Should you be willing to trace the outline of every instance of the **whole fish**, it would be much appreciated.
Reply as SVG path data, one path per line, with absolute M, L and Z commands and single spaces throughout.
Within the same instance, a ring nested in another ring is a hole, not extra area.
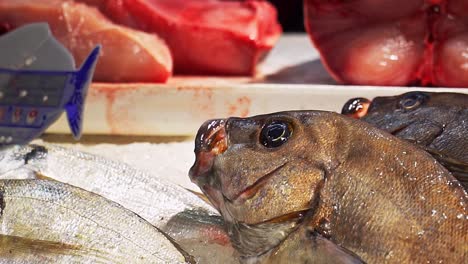
M 73 186 L 55 181 L 39 180 L 0 180 L 0 263 L 155 263 L 186 263 L 192 261 L 188 255 L 182 251 L 165 235 L 145 220 L 119 205 L 100 196 Z
M 429 152 L 440 162 L 449 169 L 464 186 L 468 189 L 468 94 L 452 93 L 436 93 L 416 91 L 402 94 L 397 96 L 377 97 L 371 101 L 365 98 L 352 98 L 343 106 L 342 114 L 363 120 L 398 137 L 408 140 L 422 147 Z
M 313 111 L 293 111 L 243 118 L 232 118 L 208 121 L 200 128 L 195 141 L 196 161 L 190 171 L 191 180 L 199 186 L 223 216 L 232 242 L 244 262 L 253 263 L 462 263 L 467 259 L 468 243 L 467 193 L 456 179 L 441 165 L 426 152 L 415 146 L 361 121 L 352 119 L 336 113 Z
M 219 216 L 215 209 L 195 194 L 177 185 L 136 169 L 123 163 L 113 161 L 94 155 L 50 144 L 45 143 L 40 145 L 16 146 L 6 150 L 0 151 L 0 179 L 51 179 L 70 184 L 100 195 L 119 204 L 135 213 L 170 235 L 184 250 L 189 251 L 196 261 L 204 263 L 208 260 L 224 259 L 233 250 L 230 243 L 226 243 L 227 234 L 218 226 L 218 221 L 211 221 Z M 189 216 L 191 211 L 196 211 L 198 215 L 197 219 Z M 194 241 L 203 246 L 193 247 Z
M 201 209 L 216 214 L 215 210 L 195 194 L 177 185 L 136 169 L 126 164 L 114 161 L 94 155 L 63 147 L 45 143 L 40 145 L 17 146 L 4 151 L 0 151 L 0 179 L 23 178 L 48 178 L 73 185 L 95 193 L 115 202 L 143 217 L 158 228 L 163 227 L 171 217 L 185 210 Z

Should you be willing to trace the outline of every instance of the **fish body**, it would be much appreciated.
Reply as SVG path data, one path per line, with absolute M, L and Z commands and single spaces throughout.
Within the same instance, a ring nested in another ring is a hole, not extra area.
M 151 263 L 187 263 L 188 259 L 184 255 L 162 232 L 140 217 L 119 205 L 100 196 L 72 186 L 55 181 L 39 180 L 1 180 L 0 185 L 0 227 L 0 263 Z
M 177 185 L 136 169 L 123 163 L 113 161 L 94 155 L 50 144 L 44 143 L 40 145 L 16 146 L 6 150 L 0 151 L 0 179 L 50 179 L 70 184 L 103 196 L 121 205 L 137 214 L 172 237 L 185 251 L 189 252 L 197 262 L 216 261 L 229 258 L 236 262 L 233 256 L 233 250 L 229 240 L 216 210 L 197 195 Z
M 17 179 L 44 177 L 73 185 L 103 196 L 108 199 L 114 201 L 141 216 L 157 227 L 162 228 L 171 217 L 182 211 L 195 209 L 204 210 L 209 213 L 217 213 L 213 208 L 193 193 L 173 183 L 162 180 L 155 176 L 136 169 L 123 163 L 114 161 L 90 154 L 50 144 L 17 146 L 0 152 L 0 179 L 18 178 Z
M 466 187 L 468 182 L 468 94 L 451 93 L 409 92 L 397 96 L 377 97 L 371 101 L 364 98 L 352 98 L 344 105 L 342 113 L 351 116 L 356 117 L 392 134 L 421 146 L 427 151 L 433 154 L 435 158 L 449 169 Z
M 196 162 L 190 171 L 190 177 L 203 191 L 223 216 L 233 245 L 246 263 L 350 263 L 423 263 L 427 262 L 462 263 L 466 260 L 468 232 L 467 204 L 468 195 L 458 181 L 441 165 L 426 152 L 411 144 L 363 122 L 334 113 L 315 111 L 293 111 L 251 117 L 209 121 L 200 128 L 195 143 Z

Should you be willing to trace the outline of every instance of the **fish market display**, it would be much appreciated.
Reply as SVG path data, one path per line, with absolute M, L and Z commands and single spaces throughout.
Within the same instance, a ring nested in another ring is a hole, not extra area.
M 202 209 L 208 212 L 215 213 L 214 209 L 196 195 L 177 185 L 160 179 L 154 176 L 135 169 L 123 163 L 113 161 L 90 154 L 49 144 L 41 145 L 17 146 L 0 152 L 0 179 L 33 179 L 43 177 L 70 184 L 100 195 L 119 204 L 141 216 L 152 224 L 159 228 L 163 227 L 171 217 L 185 210 Z
M 277 13 L 273 6 L 265 1 L 250 0 L 244 1 L 196 0 L 124 0 L 120 1 L 108 0 L 79 0 L 88 4 L 98 6 L 102 12 L 116 22 L 135 28 L 156 33 L 164 39 L 170 48 L 174 61 L 175 73 L 194 74 L 247 75 L 253 74 L 257 64 L 271 49 L 281 34 L 281 29 L 277 19 Z
M 468 187 L 468 94 L 450 93 L 410 92 L 396 96 L 376 97 L 371 101 L 365 98 L 352 98 L 343 107 L 342 114 L 361 119 L 396 136 L 410 141 L 421 146 L 433 155 L 438 161 L 444 165 L 464 184 L 465 188 Z
M 0 179 L 51 179 L 73 185 L 102 196 L 119 204 L 140 216 L 165 232 L 171 237 L 198 262 L 204 262 L 214 259 L 219 260 L 227 258 L 232 258 L 233 250 L 222 225 L 218 224 L 221 220 L 215 210 L 195 194 L 179 186 L 133 168 L 123 163 L 113 161 L 93 155 L 49 144 L 18 147 L 0 151 Z
M 245 118 L 232 118 L 207 121 L 200 129 L 195 141 L 196 162 L 190 171 L 191 180 L 197 184 L 223 216 L 232 242 L 244 261 L 252 263 L 465 263 L 468 249 L 468 236 L 467 193 L 458 181 L 428 153 L 408 142 L 395 137 L 364 122 L 335 113 L 316 111 L 292 111 Z
M 192 259 L 184 253 L 159 230 L 138 216 L 115 203 L 94 194 L 72 186 L 54 181 L 34 180 L 1 180 L 0 185 L 0 252 L 0 263 L 155 263 L 186 263 Z
M 374 1 L 360 0 L 342 1 L 304 0 L 306 28 L 314 44 L 320 52 L 322 61 L 326 66 L 329 72 L 338 82 L 346 84 L 371 85 L 402 85 L 417 84 L 448 87 L 468 87 L 468 72 L 466 50 L 468 46 L 467 24 L 468 14 L 468 2 L 464 0 L 380 0 Z
M 48 22 L 54 36 L 67 48 L 71 51 L 77 63 L 81 64 L 91 50 L 98 44 L 102 45 L 101 54 L 94 75 L 94 81 L 115 82 L 165 82 L 172 73 L 172 61 L 170 52 L 165 43 L 154 34 L 150 34 L 114 24 L 95 8 L 71 1 L 55 0 L 0 0 L 0 25 L 10 30 L 28 23 L 39 22 Z

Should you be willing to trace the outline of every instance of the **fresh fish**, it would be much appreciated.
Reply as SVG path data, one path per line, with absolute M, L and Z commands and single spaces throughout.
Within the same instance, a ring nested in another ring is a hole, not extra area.
M 238 256 L 232 246 L 228 235 L 225 229 L 224 222 L 221 216 L 217 215 L 208 215 L 206 211 L 196 210 L 186 210 L 172 217 L 163 228 L 164 232 L 176 241 L 188 254 L 192 255 L 197 263 L 217 263 L 230 264 L 239 263 Z
M 132 211 L 162 230 L 169 233 L 184 250 L 190 251 L 195 260 L 204 263 L 205 259 L 216 259 L 225 258 L 227 253 L 218 249 L 222 247 L 227 251 L 232 250 L 230 244 L 221 239 L 217 240 L 211 238 L 217 236 L 222 237 L 222 231 L 216 221 L 209 222 L 219 216 L 214 208 L 204 201 L 196 194 L 177 185 L 135 169 L 125 164 L 109 160 L 98 156 L 50 144 L 18 146 L 0 152 L 0 179 L 51 179 L 76 186 L 103 196 L 119 204 Z M 197 211 L 198 218 L 189 217 L 191 211 Z M 199 247 L 193 248 L 193 241 L 199 241 Z M 189 230 L 191 235 L 187 236 Z M 212 229 L 208 228 L 212 224 Z M 178 230 L 174 229 L 176 225 Z
M 19 178 L 38 178 L 45 177 L 76 186 L 100 195 L 119 204 L 141 216 L 157 227 L 162 228 L 171 217 L 185 210 L 200 209 L 215 214 L 215 210 L 195 194 L 175 184 L 160 179 L 154 176 L 135 169 L 123 163 L 113 161 L 90 154 L 50 144 L 41 145 L 17 146 L 5 151 L 0 152 L 0 179 Z
M 461 263 L 466 262 L 468 249 L 468 217 L 467 212 L 468 194 L 456 179 L 441 165 L 426 152 L 415 146 L 361 121 L 352 119 L 335 113 L 315 111 L 295 111 L 275 113 L 247 118 L 233 118 L 208 121 L 200 129 L 195 141 L 196 162 L 190 171 L 191 180 L 198 185 L 223 216 L 232 242 L 244 262 L 253 263 Z
M 449 169 L 464 186 L 468 189 L 468 94 L 450 93 L 410 92 L 396 96 L 376 97 L 371 101 L 365 98 L 352 98 L 343 106 L 342 114 L 361 119 L 378 127 L 396 136 L 410 141 L 419 145 L 432 154 L 440 162 Z
M 181 251 L 169 238 L 145 220 L 119 205 L 93 193 L 57 181 L 37 180 L 1 180 L 0 185 L 0 263 L 155 263 L 186 263 L 191 260 L 189 256 Z

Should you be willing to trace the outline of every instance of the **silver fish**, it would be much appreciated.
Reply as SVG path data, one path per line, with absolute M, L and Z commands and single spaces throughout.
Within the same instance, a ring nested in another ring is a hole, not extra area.
M 209 213 L 217 214 L 214 209 L 195 194 L 173 183 L 162 180 L 154 176 L 138 170 L 123 163 L 113 161 L 94 155 L 50 144 L 19 146 L 0 152 L 0 179 L 14 179 L 37 178 L 42 176 L 79 187 L 91 192 L 98 194 L 119 204 L 141 216 L 152 224 L 159 228 L 163 227 L 171 217 L 185 210 L 201 209 Z
M 145 220 L 119 205 L 100 196 L 73 186 L 55 181 L 43 180 L 0 180 L 0 263 L 155 263 L 185 263 L 191 260 L 188 255 L 184 255 L 168 237 Z
M 204 263 L 209 260 L 216 262 L 231 257 L 235 263 L 236 261 L 232 255 L 234 251 L 224 231 L 219 214 L 196 194 L 177 185 L 136 169 L 123 163 L 113 161 L 94 155 L 50 144 L 18 146 L 0 152 L 0 179 L 28 179 L 47 178 L 73 185 L 103 196 L 117 203 L 134 212 L 165 232 L 175 240 L 181 247 L 192 255 L 197 262 Z M 192 212 L 197 212 L 197 218 L 192 217 Z

